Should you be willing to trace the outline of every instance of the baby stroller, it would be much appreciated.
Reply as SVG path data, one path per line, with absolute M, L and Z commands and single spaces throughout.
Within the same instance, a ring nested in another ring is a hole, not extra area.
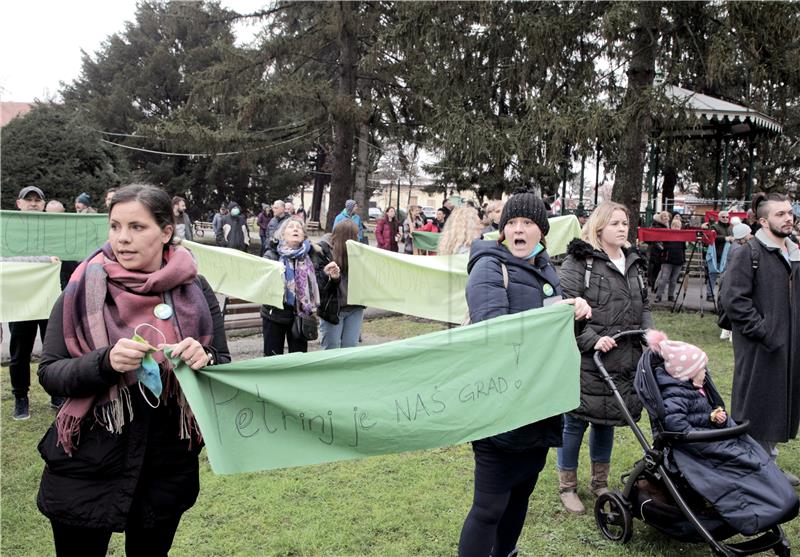
M 636 391 L 650 417 L 653 433 L 652 447 L 636 423 L 602 361 L 602 352 L 596 351 L 594 360 L 645 454 L 623 478 L 623 491 L 611 491 L 598 497 L 594 510 L 595 520 L 602 534 L 609 540 L 624 543 L 629 541 L 633 532 L 632 517 L 639 519 L 670 537 L 688 543 L 707 543 L 716 555 L 727 557 L 742 556 L 771 551 L 780 556 L 790 556 L 790 546 L 780 526 L 798 515 L 798 501 L 793 489 L 785 482 L 790 492 L 786 492 L 782 477 L 776 479 L 779 488 L 768 492 L 761 504 L 768 505 L 765 515 L 773 517 L 768 524 L 759 524 L 755 532 L 746 532 L 731 526 L 732 520 L 724 518 L 706 499 L 690 486 L 686 475 L 676 468 L 670 453 L 674 447 L 736 439 L 745 434 L 749 428 L 748 422 L 726 428 L 689 432 L 671 432 L 664 429 L 664 404 L 652 364 L 660 358 L 648 349 L 643 353 L 638 365 L 635 380 Z M 711 397 L 722 400 L 708 374 L 706 388 Z M 614 338 L 644 336 L 645 330 L 619 332 Z M 736 543 L 723 543 L 736 534 L 753 536 Z M 780 494 L 780 504 L 776 506 L 773 491 Z M 769 473 L 782 474 L 773 463 Z M 739 486 L 733 478 L 731 494 Z M 745 506 L 739 513 L 747 513 L 749 509 Z M 743 442 L 754 443 L 748 436 Z

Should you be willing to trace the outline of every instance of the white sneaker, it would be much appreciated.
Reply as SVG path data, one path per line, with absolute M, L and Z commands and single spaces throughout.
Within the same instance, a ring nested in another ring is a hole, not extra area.
M 731 340 L 731 332 L 730 330 L 722 329 L 721 332 L 720 336 L 720 340 Z

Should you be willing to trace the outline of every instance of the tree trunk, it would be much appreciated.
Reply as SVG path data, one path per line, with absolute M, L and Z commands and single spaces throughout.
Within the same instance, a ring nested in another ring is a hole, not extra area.
M 333 155 L 334 159 L 330 194 L 329 217 L 342 210 L 352 191 L 352 157 L 354 142 L 355 124 L 354 120 L 356 72 L 356 42 L 353 29 L 352 3 L 340 0 L 335 7 L 339 20 L 339 33 L 338 40 L 339 52 L 338 75 L 338 90 L 332 113 L 333 119 L 334 142 Z M 332 230 L 333 218 L 326 218 L 326 230 Z
M 310 220 L 320 222 L 321 208 L 325 187 L 330 181 L 330 176 L 323 173 L 327 155 L 326 151 L 322 145 L 316 145 L 315 167 L 314 182 L 312 196 L 310 215 Z
M 673 212 L 674 206 L 675 189 L 678 181 L 678 172 L 676 168 L 672 149 L 668 149 L 663 172 L 662 199 L 662 207 L 668 211 Z
M 636 242 L 642 193 L 644 158 L 647 147 L 647 140 L 652 126 L 651 105 L 646 91 L 653 85 L 655 74 L 655 62 L 658 40 L 658 28 L 661 6 L 661 2 L 639 2 L 637 6 L 637 19 L 628 50 L 633 53 L 627 70 L 628 81 L 623 105 L 623 109 L 627 115 L 624 135 L 621 137 L 619 158 L 612 199 L 627 206 L 630 216 L 630 227 L 629 238 L 631 242 Z
M 367 180 L 369 173 L 369 146 L 367 140 L 370 130 L 367 122 L 362 122 L 359 127 L 359 131 L 356 172 L 355 177 L 355 190 L 353 199 L 356 201 L 359 207 L 367 207 L 368 200 L 366 195 L 367 187 Z

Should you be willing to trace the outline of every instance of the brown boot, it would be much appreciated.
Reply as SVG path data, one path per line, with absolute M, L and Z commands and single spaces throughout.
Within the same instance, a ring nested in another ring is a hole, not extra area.
M 559 493 L 561 501 L 566 510 L 575 514 L 585 514 L 585 508 L 577 493 L 577 471 L 565 471 L 559 470 Z
M 596 497 L 609 492 L 608 487 L 608 477 L 610 469 L 610 463 L 601 463 L 591 462 L 591 478 L 590 489 Z

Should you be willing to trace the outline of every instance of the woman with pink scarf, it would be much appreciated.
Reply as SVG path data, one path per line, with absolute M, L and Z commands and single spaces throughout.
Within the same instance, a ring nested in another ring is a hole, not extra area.
M 175 226 L 170 196 L 154 186 L 133 185 L 117 190 L 109 207 L 109 242 L 79 265 L 52 311 L 38 372 L 40 382 L 50 395 L 67 397 L 54 422 L 38 446 L 45 463 L 37 501 L 40 511 L 51 520 L 57 555 L 105 556 L 112 532 L 126 532 L 126 555 L 167 555 L 183 512 L 193 506 L 199 491 L 198 455 L 203 443 L 199 428 L 176 379 L 165 348 L 193 370 L 230 361 L 222 315 L 209 285 L 197 272 L 197 267 L 189 251 L 172 243 Z

